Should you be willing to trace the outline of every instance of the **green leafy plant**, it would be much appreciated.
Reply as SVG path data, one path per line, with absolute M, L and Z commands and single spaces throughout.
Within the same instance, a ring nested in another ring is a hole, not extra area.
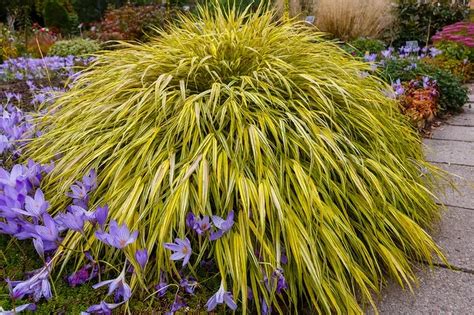
M 447 58 L 453 59 L 461 61 L 467 60 L 474 63 L 474 47 L 469 47 L 459 43 L 446 41 L 442 41 L 435 44 L 435 46 L 443 51 L 443 55 Z
M 359 57 L 363 57 L 364 55 L 374 53 L 378 54 L 386 48 L 386 44 L 383 41 L 374 39 L 364 38 L 359 38 L 353 41 L 352 41 L 347 44 L 343 45 L 343 49 L 350 53 L 351 55 Z
M 78 24 L 78 18 L 71 3 L 67 0 L 45 0 L 43 4 L 43 17 L 46 25 L 51 28 L 58 32 L 67 33 L 73 33 L 77 32 L 76 28 Z
M 58 41 L 53 44 L 50 48 L 48 52 L 49 55 L 57 56 L 61 56 L 65 57 L 71 55 L 77 56 L 91 54 L 96 52 L 101 49 L 101 45 L 97 41 L 93 40 L 80 38 L 75 39 Z
M 148 263 L 147 272 L 132 274 L 131 285 L 146 287 L 159 282 L 161 270 L 178 279 L 181 262 L 173 262 L 163 244 L 187 236 L 186 214 L 227 216 L 234 209 L 234 227 L 217 240 L 211 242 L 206 236 L 193 245 L 189 269 L 194 271 L 205 258 L 216 262 L 219 276 L 240 303 L 243 314 L 249 309 L 248 289 L 253 290 L 256 314 L 262 311 L 261 297 L 279 313 L 292 312 L 303 304 L 320 313 L 361 313 L 356 296 L 373 303 L 372 294 L 388 276 L 407 286 L 414 280 L 413 261 L 432 262 L 432 253 L 441 254 L 426 230 L 438 215 L 438 207 L 433 199 L 433 177 L 440 171 L 424 161 L 420 140 L 398 109 L 396 102 L 381 92 L 389 87 L 373 76 L 360 77 L 360 73 L 369 70 L 369 65 L 352 59 L 336 45 L 302 23 L 275 19 L 273 12 L 240 13 L 199 8 L 199 16 L 181 16 L 181 26 L 172 26 L 144 44 L 124 43 L 124 49 L 104 52 L 76 82 L 73 88 L 61 96 L 38 123 L 44 134 L 27 145 L 24 155 L 40 163 L 57 158 L 54 170 L 44 180 L 44 190 L 54 212 L 65 207 L 67 189 L 90 168 L 97 169 L 99 186 L 91 197 L 90 206 L 107 203 L 110 208 L 109 216 L 140 232 L 136 243 L 123 250 L 131 258 L 136 248 L 146 248 L 154 258 Z M 64 248 L 83 250 L 90 248 L 94 256 L 112 263 L 120 259 L 116 251 L 104 249 L 92 236 L 87 243 L 75 233 L 64 238 Z M 275 270 L 284 272 L 288 285 L 288 294 L 279 295 L 265 284 Z M 63 257 L 65 262 L 79 257 L 69 249 Z M 85 235 L 92 233 L 91 227 L 86 227 Z
M 455 2 L 448 0 L 427 1 L 407 0 L 398 0 L 397 13 L 398 35 L 393 45 L 399 46 L 405 44 L 406 41 L 411 41 L 416 40 L 421 43 L 427 43 L 434 34 L 445 26 L 465 19 L 469 12 L 468 7 L 460 2 Z
M 460 78 L 448 71 L 441 68 L 436 65 L 432 65 L 426 62 L 423 62 L 413 58 L 409 58 L 407 59 L 390 59 L 386 60 L 384 66 L 381 70 L 380 75 L 388 82 L 392 83 L 399 79 L 407 82 L 423 76 L 436 80 L 440 94 L 439 101 L 440 110 L 456 110 L 462 107 L 468 100 L 468 91 L 466 87 L 464 87 Z
M 459 60 L 454 58 L 450 58 L 444 54 L 437 56 L 434 58 L 424 58 L 422 61 L 435 67 L 448 71 L 453 74 L 457 77 L 464 83 L 469 82 L 474 76 L 474 64 L 467 59 L 467 58 L 463 60 Z

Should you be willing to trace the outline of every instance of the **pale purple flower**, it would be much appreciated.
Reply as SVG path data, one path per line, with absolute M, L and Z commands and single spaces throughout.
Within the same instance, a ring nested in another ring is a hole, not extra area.
M 381 54 L 385 59 L 386 57 L 386 59 L 391 57 L 393 50 L 393 48 L 388 48 L 390 49 L 384 50 L 382 51 Z
M 184 278 L 180 280 L 180 287 L 182 287 L 188 294 L 192 294 L 193 295 L 198 283 L 194 278 L 190 277 L 188 278 Z
M 234 210 L 230 211 L 226 219 L 225 220 L 222 218 L 218 216 L 212 216 L 212 221 L 214 225 L 218 230 L 214 232 L 211 232 L 210 239 L 211 241 L 216 240 L 223 236 L 223 235 L 233 227 L 234 223 Z
M 177 295 L 176 295 L 175 299 L 171 307 L 171 310 L 169 310 L 173 313 L 176 312 L 182 308 L 186 306 L 186 304 L 184 300 L 181 296 Z
M 31 196 L 26 196 L 25 201 L 25 206 L 26 212 L 23 212 L 23 214 L 35 217 L 39 217 L 43 214 L 45 213 L 49 206 L 49 203 L 45 200 L 43 192 L 39 189 L 37 189 L 35 193 L 34 198 L 29 197 Z
M 48 264 L 37 272 L 32 277 L 27 280 L 23 281 L 10 281 L 9 284 L 10 296 L 14 299 L 20 299 L 27 295 L 31 295 L 35 301 L 39 301 L 43 297 L 49 299 L 52 297 L 51 288 L 48 278 L 49 277 L 50 265 Z
M 376 61 L 377 57 L 377 54 L 373 53 L 371 54 L 365 54 L 364 56 L 364 60 L 367 62 L 372 62 Z
M 166 293 L 169 286 L 163 273 L 161 273 L 160 276 L 160 280 L 159 284 L 155 286 L 155 288 L 159 297 L 163 297 Z
M 68 229 L 79 232 L 83 232 L 84 223 L 85 219 L 85 215 L 81 213 L 77 212 L 65 212 L 67 213 L 62 213 L 57 216 L 56 219 L 60 224 Z
M 85 188 L 89 191 L 91 191 L 97 188 L 97 174 L 94 168 L 91 170 L 90 170 L 89 174 L 84 176 L 82 181 Z
M 194 220 L 194 222 L 193 229 L 200 235 L 201 235 L 205 232 L 211 228 L 210 219 L 208 216 L 204 216 L 202 219 L 198 219 Z
M 171 260 L 179 260 L 183 259 L 183 263 L 182 265 L 183 267 L 188 263 L 192 253 L 191 245 L 189 240 L 188 238 L 182 239 L 176 238 L 174 243 L 166 243 L 164 244 L 164 248 L 168 249 L 174 252 L 171 256 Z
M 85 186 L 81 183 L 80 182 L 76 182 L 76 184 L 72 185 L 71 186 L 71 193 L 66 194 L 70 197 L 73 198 L 73 203 L 84 208 L 87 208 L 89 200 L 88 191 Z
M 137 250 L 135 253 L 135 257 L 141 268 L 144 269 L 148 261 L 148 253 L 147 249 L 140 249 L 142 250 Z
M 281 295 L 281 291 L 288 289 L 288 286 L 285 278 L 283 269 L 279 268 L 278 268 L 273 272 L 272 277 L 272 278 L 276 279 L 276 292 Z
M 187 227 L 192 228 L 194 227 L 195 217 L 193 213 L 191 212 L 189 212 L 186 217 L 186 225 Z
M 262 309 L 262 314 L 264 315 L 268 315 L 272 313 L 272 309 L 271 305 L 269 306 L 266 301 L 265 298 L 263 298 L 261 299 Z
M 112 314 L 112 310 L 124 303 L 108 303 L 104 301 L 101 301 L 100 304 L 90 306 L 87 310 L 86 312 L 82 312 L 81 314 L 91 314 L 89 313 L 96 314 L 102 314 L 107 315 Z
M 123 297 L 123 301 L 127 301 L 130 299 L 131 295 L 131 289 L 127 283 L 125 281 L 125 268 L 116 279 L 102 281 L 92 286 L 95 289 L 106 285 L 109 286 L 108 292 L 107 295 L 110 295 L 116 291 L 118 291 L 119 295 Z
M 125 223 L 119 226 L 115 220 L 112 220 L 109 227 L 109 233 L 102 231 L 96 231 L 95 234 L 98 239 L 107 244 L 114 247 L 121 249 L 125 248 L 128 244 L 134 243 L 138 236 L 138 231 L 130 232 Z
M 215 309 L 215 308 L 218 304 L 222 304 L 224 303 L 231 309 L 235 311 L 237 309 L 237 305 L 233 299 L 232 295 L 229 291 L 225 291 L 223 284 L 222 283 L 218 291 L 208 300 L 206 304 L 207 310 L 209 312 Z
M 18 164 L 13 166 L 11 172 L 7 172 L 2 168 L 0 168 L 0 184 L 8 185 L 9 186 L 14 188 L 18 188 L 22 186 L 23 182 L 25 179 L 25 177 L 23 173 L 23 166 Z
M 40 236 L 42 240 L 44 240 L 54 242 L 58 240 L 59 238 L 59 233 L 58 229 L 54 220 L 49 214 L 45 213 L 42 217 L 44 225 L 44 226 L 40 225 L 36 225 L 35 228 L 36 233 Z
M 99 224 L 102 229 L 107 219 L 108 214 L 109 210 L 108 205 L 106 205 L 102 207 L 98 207 L 94 213 L 94 218 L 93 223 L 95 223 L 95 222 Z

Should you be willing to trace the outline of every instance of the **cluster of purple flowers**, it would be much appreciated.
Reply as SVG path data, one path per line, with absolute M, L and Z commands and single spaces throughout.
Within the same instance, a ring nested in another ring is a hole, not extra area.
M 27 296 L 32 297 L 36 302 L 43 298 L 48 299 L 52 297 L 49 280 L 52 262 L 62 241 L 63 234 L 70 230 L 83 234 L 86 222 L 97 227 L 96 235 L 97 239 L 115 248 L 122 249 L 137 240 L 138 231 L 131 232 L 124 224 L 120 226 L 113 219 L 109 225 L 109 232 L 104 232 L 109 210 L 107 206 L 98 207 L 94 210 L 89 210 L 89 195 L 97 186 L 97 176 L 95 170 L 91 170 L 81 181 L 76 181 L 71 187 L 71 191 L 68 195 L 72 200 L 72 204 L 68 207 L 66 212 L 59 213 L 53 217 L 48 213 L 49 204 L 39 186 L 44 175 L 52 170 L 52 165 L 42 166 L 31 161 L 25 166 L 18 164 L 14 166 L 10 172 L 0 167 L 0 233 L 9 235 L 21 240 L 32 239 L 35 248 L 39 255 L 45 263 L 44 267 L 32 273 L 30 277 L 23 281 L 8 281 L 12 300 L 19 300 Z M 131 290 L 125 280 L 125 274 L 127 262 L 125 262 L 123 271 L 116 279 L 103 281 L 93 286 L 95 289 L 104 286 L 109 286 L 108 296 L 114 293 L 114 303 L 102 302 L 89 308 L 87 312 L 92 313 L 99 312 L 106 313 L 129 300 L 131 296 Z M 71 286 L 80 285 L 98 276 L 99 272 L 99 263 L 92 258 L 91 253 L 86 253 L 89 263 L 68 277 L 67 280 Z M 135 257 L 136 261 L 141 268 L 145 268 L 148 260 L 148 253 L 146 249 L 136 250 Z M 31 306 L 23 308 L 17 308 L 15 312 L 31 308 Z
M 186 225 L 190 228 L 194 230 L 198 235 L 202 235 L 209 232 L 209 238 L 212 242 L 218 239 L 231 229 L 234 224 L 234 211 L 230 211 L 225 220 L 219 216 L 213 215 L 211 217 L 207 216 L 196 216 L 191 212 L 187 214 L 186 221 Z
M 411 88 L 421 88 L 426 89 L 431 88 L 433 92 L 431 93 L 437 93 L 438 88 L 436 80 L 432 79 L 428 77 L 425 76 L 418 80 L 412 80 L 406 85 Z M 404 84 L 398 78 L 392 85 L 392 87 L 395 93 L 395 97 L 399 97 L 405 94 L 406 89 Z
M 13 104 L 12 100 L 21 100 L 21 94 L 6 93 L 7 101 L 6 106 L 0 106 L 0 154 L 11 151 L 14 157 L 18 156 L 20 147 L 24 144 L 26 140 L 34 135 L 34 129 L 31 123 L 31 117 L 25 114 Z
M 14 59 L 9 59 L 0 65 L 0 81 L 6 81 L 15 79 L 18 80 L 32 80 L 48 78 L 53 75 L 57 76 L 58 75 L 65 78 L 74 75 L 74 67 L 78 65 L 85 65 L 89 63 L 94 59 L 90 58 L 83 58 L 71 56 L 66 57 L 50 56 L 52 57 L 37 58 L 30 58 L 22 57 Z

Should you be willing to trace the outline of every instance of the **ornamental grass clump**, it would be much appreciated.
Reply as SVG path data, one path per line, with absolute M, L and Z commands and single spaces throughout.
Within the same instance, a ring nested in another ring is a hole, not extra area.
M 123 43 L 124 49 L 104 52 L 38 122 L 44 134 L 27 144 L 27 156 L 42 164 L 55 158 L 55 167 L 42 184 L 53 213 L 67 204 L 69 187 L 91 169 L 98 170 L 98 187 L 89 197 L 90 207 L 107 204 L 112 224 L 125 224 L 139 235 L 134 243 L 123 247 L 124 255 L 138 267 L 132 256 L 136 249 L 146 249 L 150 255 L 145 271 L 133 273 L 130 287 L 159 288 L 158 295 L 166 288 L 163 278 L 179 280 L 190 274 L 199 283 L 208 283 L 199 271 L 204 265 L 215 264 L 214 291 L 206 306 L 210 310 L 222 304 L 244 312 L 263 312 L 270 307 L 277 312 L 286 313 L 304 306 L 321 313 L 343 313 L 362 312 L 358 302 L 372 301 L 371 295 L 388 276 L 405 286 L 414 280 L 413 261 L 431 261 L 431 255 L 440 251 L 425 230 L 438 215 L 438 208 L 433 199 L 432 175 L 438 172 L 424 161 L 419 138 L 399 111 L 396 102 L 384 95 L 386 85 L 374 77 L 360 75 L 371 66 L 353 59 L 321 34 L 296 21 L 276 21 L 272 12 L 241 13 L 200 8 L 200 18 L 184 15 L 179 26 L 172 26 L 144 44 Z M 64 248 L 85 250 L 90 247 L 92 253 L 113 264 L 121 259 L 119 252 L 93 236 L 94 229 L 87 225 L 83 232 L 90 237 L 88 243 L 76 232 L 64 238 Z M 68 250 L 63 258 L 70 261 L 80 257 Z M 174 309 L 183 305 L 181 297 L 176 297 Z M 105 243 L 112 241 L 99 231 Z

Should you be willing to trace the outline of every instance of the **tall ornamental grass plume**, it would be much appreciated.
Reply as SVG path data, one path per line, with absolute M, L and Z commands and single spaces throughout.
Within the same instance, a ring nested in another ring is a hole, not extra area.
M 314 6 L 316 19 L 315 25 L 322 31 L 330 33 L 336 37 L 343 40 L 353 40 L 361 37 L 378 38 L 389 28 L 393 25 L 395 19 L 393 12 L 394 1 L 390 0 L 317 0 Z
M 362 74 L 371 66 L 356 60 L 300 22 L 274 19 L 274 13 L 260 9 L 253 13 L 200 7 L 198 16 L 182 16 L 180 24 L 158 34 L 147 43 L 122 43 L 124 49 L 104 52 L 38 122 L 44 134 L 27 145 L 27 156 L 41 163 L 55 159 L 55 168 L 45 179 L 44 189 L 54 211 L 65 208 L 69 187 L 89 170 L 98 170 L 98 188 L 90 197 L 90 206 L 109 204 L 109 219 L 139 231 L 137 242 L 125 248 L 128 258 L 138 248 L 146 248 L 151 256 L 144 273 L 137 272 L 131 282 L 132 287 L 148 288 L 158 283 L 163 273 L 179 279 L 178 271 L 189 268 L 199 282 L 201 263 L 215 262 L 221 287 L 209 303 L 209 308 L 233 295 L 241 312 L 262 312 L 272 304 L 274 311 L 285 313 L 308 307 L 319 313 L 345 313 L 362 312 L 358 302 L 372 302 L 371 294 L 389 277 L 404 285 L 414 282 L 413 261 L 432 261 L 431 255 L 440 251 L 425 230 L 439 214 L 433 198 L 434 176 L 439 172 L 424 161 L 419 138 L 399 112 L 395 101 L 386 96 L 388 87 L 374 77 Z M 88 249 L 113 264 L 119 255 L 92 237 L 92 227 L 84 230 L 91 238 L 86 243 L 77 233 L 66 236 L 64 247 L 70 249 Z M 63 261 L 78 260 L 73 251 L 67 251 Z M 277 288 L 271 285 L 273 279 L 279 279 Z

